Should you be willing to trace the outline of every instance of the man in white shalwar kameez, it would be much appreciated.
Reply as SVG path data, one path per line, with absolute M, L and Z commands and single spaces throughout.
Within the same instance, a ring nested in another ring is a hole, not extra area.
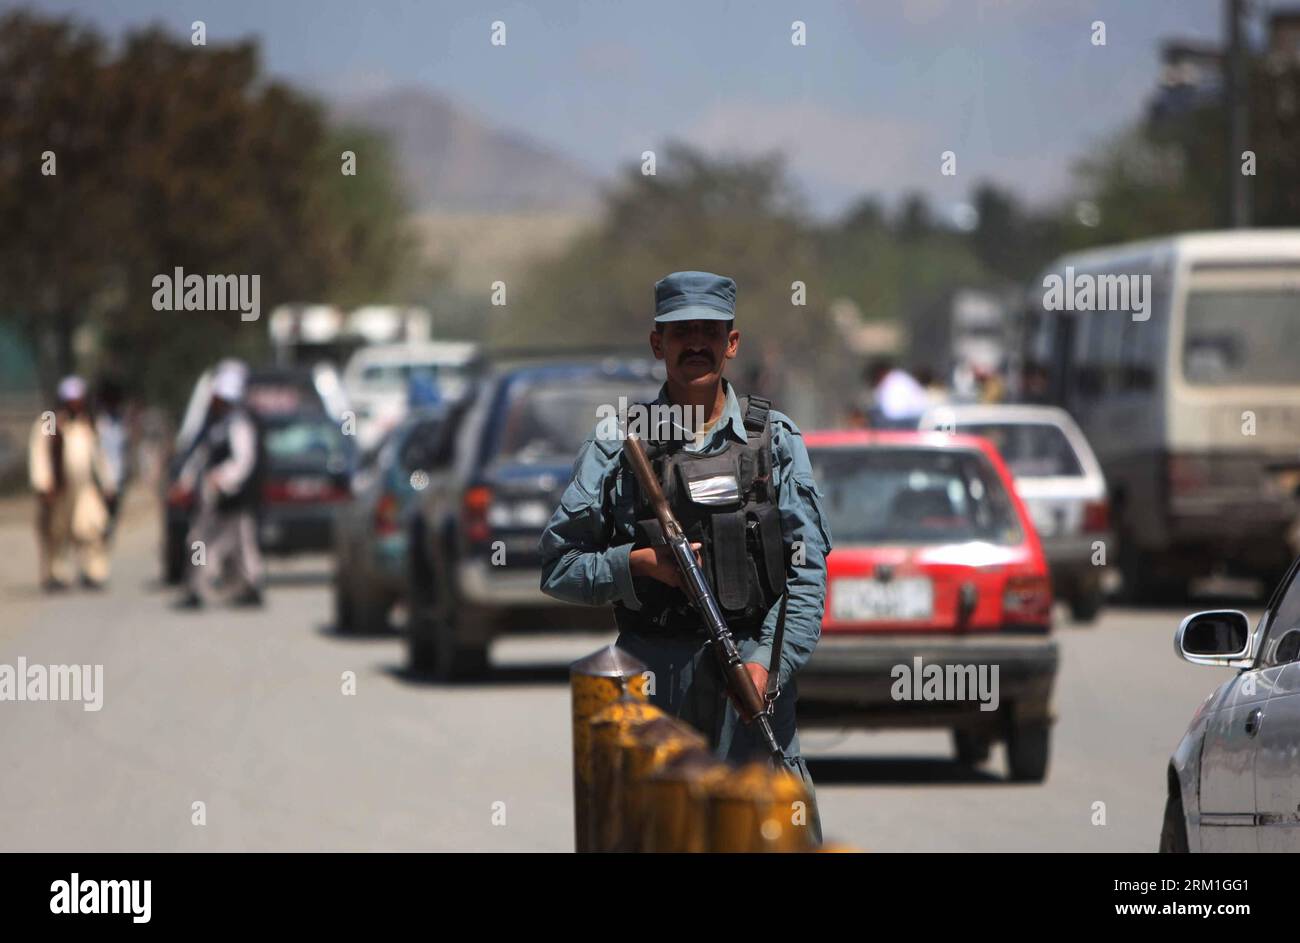
M 105 540 L 109 517 L 106 500 L 115 496 L 115 482 L 101 449 L 95 428 L 86 409 L 86 384 L 77 376 L 68 376 L 58 386 L 58 410 L 45 413 L 34 423 L 29 442 L 29 479 L 38 500 L 37 528 L 39 551 L 39 574 L 42 587 L 48 592 L 64 588 L 73 580 L 73 555 L 84 586 L 101 589 L 109 577 L 109 563 Z

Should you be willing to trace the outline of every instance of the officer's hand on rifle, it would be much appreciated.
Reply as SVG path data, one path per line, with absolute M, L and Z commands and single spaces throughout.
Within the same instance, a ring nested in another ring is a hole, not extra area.
M 676 564 L 671 548 L 666 545 L 656 545 L 647 548 L 635 549 L 630 553 L 629 560 L 630 569 L 634 576 L 648 576 L 673 587 L 682 588 L 680 572 Z M 701 543 L 695 542 L 690 545 L 696 556 L 697 562 L 703 565 L 699 552 Z

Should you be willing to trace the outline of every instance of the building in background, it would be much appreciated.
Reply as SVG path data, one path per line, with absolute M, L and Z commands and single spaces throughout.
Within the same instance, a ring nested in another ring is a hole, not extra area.
M 1149 105 L 1147 118 L 1154 123 L 1181 116 L 1204 107 L 1218 104 L 1222 100 L 1224 92 L 1223 70 L 1224 54 L 1217 43 L 1175 39 L 1162 44 L 1159 86 Z

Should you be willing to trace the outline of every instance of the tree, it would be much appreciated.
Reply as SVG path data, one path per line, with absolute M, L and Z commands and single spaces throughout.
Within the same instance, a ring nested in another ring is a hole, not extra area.
M 1227 138 L 1224 102 L 1211 99 L 1200 106 L 1152 117 L 1111 137 L 1075 166 L 1080 198 L 1094 204 L 1099 214 L 1095 226 L 1072 220 L 1066 233 L 1071 248 L 1113 243 L 1226 225 L 1224 196 L 1231 175 L 1243 173 L 1241 158 L 1229 162 L 1223 145 Z M 1254 226 L 1300 226 L 1300 69 L 1294 64 L 1257 55 L 1250 64 L 1250 127 L 1248 138 L 1256 163 L 1251 181 Z
M 672 270 L 709 269 L 735 278 L 739 286 L 738 319 L 742 329 L 779 344 L 812 344 L 824 305 L 813 241 L 799 210 L 799 198 L 786 179 L 782 162 L 775 157 L 715 161 L 680 144 L 670 144 L 660 156 L 657 175 L 643 176 L 638 167 L 628 167 L 607 195 L 602 219 L 558 257 L 534 267 L 521 294 L 513 296 L 489 334 L 494 341 L 519 345 L 581 336 L 585 343 L 639 343 L 650 327 L 653 282 Z M 807 286 L 807 305 L 792 305 L 792 284 L 799 280 Z
M 72 365 L 71 337 L 82 309 L 106 283 L 113 248 L 124 235 L 121 194 L 109 188 L 100 172 L 112 159 L 113 144 L 100 114 L 105 53 L 101 38 L 66 21 L 45 21 L 20 13 L 0 20 L 0 299 L 2 312 L 18 319 L 24 333 L 45 344 L 61 370 Z M 38 337 L 37 326 L 47 329 Z
M 977 224 L 970 238 L 976 257 L 990 274 L 1013 283 L 1023 283 L 1060 252 L 1063 237 L 1061 224 L 1053 213 L 1037 213 L 1026 210 L 1012 194 L 988 182 L 976 186 L 973 203 L 977 214 Z
M 48 354 L 43 364 L 46 379 L 72 368 L 74 331 L 83 326 L 98 333 L 106 367 L 137 380 L 140 393 L 174 398 L 202 367 L 224 354 L 256 355 L 266 347 L 266 322 L 246 322 L 230 311 L 154 311 L 152 279 L 180 267 L 188 274 L 259 275 L 262 313 L 288 300 L 362 300 L 386 290 L 405 269 L 413 249 L 393 172 L 380 141 L 327 127 L 320 107 L 282 83 L 264 79 L 255 42 L 195 47 L 154 27 L 127 36 L 118 55 L 110 58 L 100 37 L 72 22 L 14 13 L 0 21 L 0 315 L 14 317 Z M 354 177 L 340 172 L 343 150 L 355 151 L 359 170 Z M 44 152 L 54 153 L 57 173 L 41 174 Z

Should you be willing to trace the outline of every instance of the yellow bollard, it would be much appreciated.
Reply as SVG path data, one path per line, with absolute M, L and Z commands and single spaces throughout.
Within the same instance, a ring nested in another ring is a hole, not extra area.
M 675 757 L 690 751 L 704 751 L 707 747 L 707 740 L 687 724 L 670 717 L 664 716 L 627 732 L 619 741 L 622 757 L 622 833 L 623 839 L 618 850 L 632 852 L 644 851 L 644 822 L 648 814 L 646 784 L 650 778 Z
M 630 683 L 646 670 L 646 666 L 612 644 L 571 665 L 570 669 L 573 747 L 575 843 L 575 850 L 581 852 L 590 851 L 588 814 L 591 801 L 591 747 L 589 721 L 597 714 L 622 697 L 645 699 L 640 684 Z
M 665 717 L 662 711 L 646 702 L 629 697 L 615 702 L 590 720 L 590 750 L 591 758 L 590 801 L 587 818 L 589 832 L 588 849 L 597 852 L 611 852 L 619 850 L 625 843 L 625 833 L 623 791 L 626 781 L 623 768 L 623 752 L 649 723 Z
M 711 792 L 731 775 L 729 767 L 704 749 L 692 749 L 679 754 L 664 764 L 663 768 L 648 777 L 641 788 L 645 812 L 641 825 L 640 847 L 645 851 L 672 853 L 707 851 L 709 827 L 708 816 Z
M 790 852 L 811 851 L 811 846 L 807 826 L 808 798 L 801 781 L 787 771 L 774 769 L 762 763 L 750 763 L 737 771 L 713 791 L 710 804 L 710 833 L 709 850 L 716 852 Z

